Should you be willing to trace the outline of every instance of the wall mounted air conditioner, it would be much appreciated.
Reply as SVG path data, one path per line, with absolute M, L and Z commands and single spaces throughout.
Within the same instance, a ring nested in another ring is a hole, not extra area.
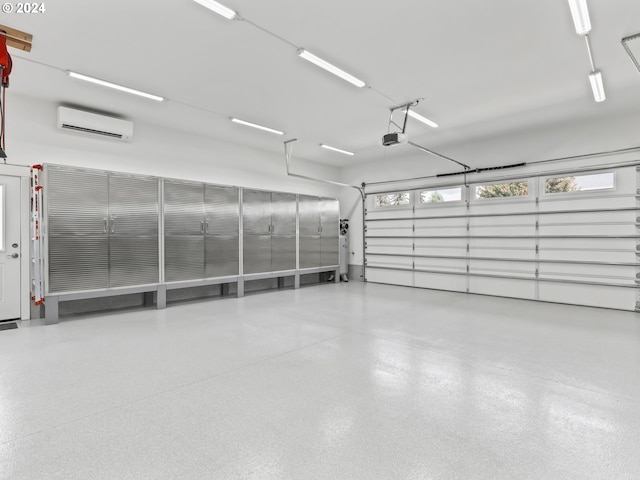
M 96 114 L 66 107 L 59 106 L 57 110 L 57 127 L 62 130 L 69 132 L 73 132 L 95 137 L 108 138 L 123 141 L 129 141 L 133 134 L 133 122 L 103 115 Z

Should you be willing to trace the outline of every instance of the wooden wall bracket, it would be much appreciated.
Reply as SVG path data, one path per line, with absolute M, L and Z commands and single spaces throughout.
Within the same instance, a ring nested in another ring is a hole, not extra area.
M 8 46 L 16 48 L 27 52 L 31 51 L 33 37 L 32 35 L 0 24 L 0 34 L 4 34 L 6 37 L 6 42 Z

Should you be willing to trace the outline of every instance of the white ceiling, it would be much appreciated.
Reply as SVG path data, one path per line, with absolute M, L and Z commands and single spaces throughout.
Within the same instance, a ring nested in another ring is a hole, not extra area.
M 297 137 L 295 156 L 339 166 L 378 159 L 389 152 L 380 146 L 380 138 L 387 131 L 388 107 L 424 96 L 416 111 L 441 124 L 434 130 L 410 119 L 408 131 L 413 141 L 431 148 L 514 130 L 600 116 L 613 116 L 637 110 L 640 103 L 640 76 L 619 42 L 625 36 L 640 32 L 640 2 L 636 0 L 589 0 L 592 25 L 591 41 L 596 65 L 603 72 L 607 101 L 596 105 L 587 80 L 590 67 L 584 41 L 575 32 L 566 0 L 457 0 L 437 1 L 326 0 L 314 2 L 295 0 L 227 0 L 223 2 L 249 21 L 227 21 L 190 0 L 113 0 L 107 1 L 63 0 L 46 2 L 46 13 L 2 15 L 2 24 L 34 34 L 32 53 L 13 51 L 14 69 L 8 94 L 16 93 L 118 114 L 138 122 L 157 124 L 282 153 L 282 140 Z M 161 104 L 71 79 L 60 70 L 72 70 L 164 96 L 170 100 Z M 303 47 L 363 79 L 371 88 L 358 89 L 297 57 L 295 46 Z M 230 115 L 286 131 L 284 138 L 230 123 Z M 355 158 L 319 149 L 318 143 L 327 143 L 356 152 Z M 250 21 L 287 40 L 293 46 L 254 27 Z

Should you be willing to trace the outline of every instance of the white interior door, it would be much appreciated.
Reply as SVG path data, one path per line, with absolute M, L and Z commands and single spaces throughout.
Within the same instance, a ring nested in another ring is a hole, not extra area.
M 20 206 L 20 177 L 0 176 L 0 321 L 9 319 L 20 318 L 21 296 L 21 263 Z

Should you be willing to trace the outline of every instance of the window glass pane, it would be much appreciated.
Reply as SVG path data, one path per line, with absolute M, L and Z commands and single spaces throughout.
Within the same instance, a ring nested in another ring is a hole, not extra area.
M 613 171 L 606 173 L 548 178 L 545 182 L 545 193 L 564 193 L 590 191 L 615 188 L 614 181 L 615 179 Z
M 528 184 L 527 180 L 522 182 L 514 182 L 476 186 L 475 191 L 475 195 L 476 199 L 527 196 L 528 194 Z
M 399 192 L 390 194 L 376 195 L 375 200 L 375 207 L 385 207 L 398 206 L 409 205 L 410 201 L 410 192 Z
M 458 201 L 462 199 L 462 187 L 454 187 L 456 188 L 445 189 L 431 190 L 427 190 L 420 192 L 420 202 L 424 204 L 431 203 Z

